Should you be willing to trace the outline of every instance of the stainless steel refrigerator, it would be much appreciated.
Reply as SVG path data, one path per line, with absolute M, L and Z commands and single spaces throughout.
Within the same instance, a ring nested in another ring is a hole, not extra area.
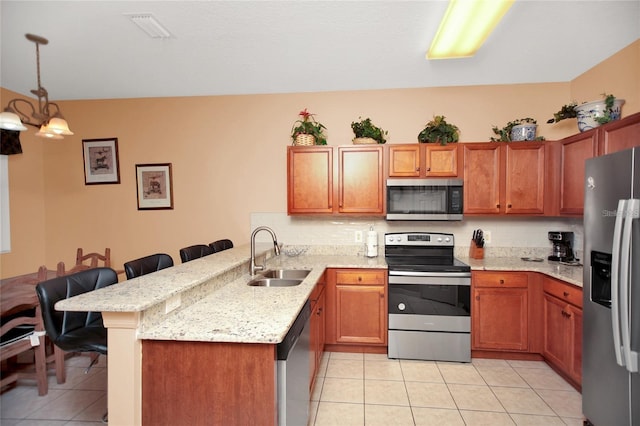
M 582 402 L 584 415 L 591 424 L 598 426 L 640 426 L 640 374 L 637 369 L 640 347 L 640 220 L 640 147 L 587 160 L 585 174 L 584 247 L 583 353 Z

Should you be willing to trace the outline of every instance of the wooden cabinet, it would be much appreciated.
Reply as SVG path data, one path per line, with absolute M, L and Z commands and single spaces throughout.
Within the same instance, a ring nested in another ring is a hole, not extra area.
M 458 177 L 458 164 L 459 160 L 457 144 L 440 145 L 438 144 L 425 144 L 418 143 L 414 144 L 389 145 L 389 177 L 411 177 L 415 178 L 426 177 Z
M 584 204 L 584 188 L 585 166 L 586 159 L 591 158 L 597 155 L 597 129 L 578 134 L 560 141 L 560 149 L 559 182 L 560 186 L 559 195 L 559 213 L 562 215 L 582 215 Z
M 387 343 L 387 297 L 386 270 L 370 269 L 329 269 L 327 279 L 327 326 L 326 335 L 327 343 L 336 344 L 375 345 L 384 347 Z
M 527 351 L 529 347 L 528 273 L 514 272 L 496 272 L 474 271 L 472 275 L 472 305 L 471 309 L 472 337 L 472 349 L 479 350 Z
M 623 119 L 608 123 L 586 132 L 577 134 L 558 141 L 559 147 L 557 173 L 559 177 L 557 190 L 553 190 L 558 201 L 558 213 L 562 216 L 583 216 L 584 196 L 585 160 L 600 155 L 604 155 L 640 145 L 640 113 L 636 113 Z
M 480 143 L 476 144 L 463 144 L 464 180 L 464 214 L 498 214 L 501 210 L 500 202 L 501 162 L 501 145 L 497 143 Z
M 288 177 L 288 214 L 320 214 L 333 212 L 333 147 L 288 147 L 288 158 L 287 163 Z
M 384 183 L 383 150 L 382 146 L 362 147 L 335 147 L 319 146 L 309 147 L 289 146 L 287 155 L 288 179 L 288 213 L 292 215 L 313 214 L 337 214 L 384 215 Z
M 310 390 L 312 391 L 319 368 L 324 350 L 325 338 L 325 319 L 326 315 L 325 306 L 325 276 L 323 275 L 316 285 L 316 286 L 310 297 L 311 307 L 311 316 L 310 323 L 311 333 L 310 337 L 311 359 L 310 384 Z
M 481 215 L 500 214 L 540 215 L 545 214 L 545 174 L 547 159 L 545 143 L 531 142 L 519 142 L 517 143 L 489 143 L 463 144 L 464 170 L 464 213 Z
M 543 299 L 543 321 L 544 325 L 543 344 L 543 355 L 546 360 L 562 372 L 579 386 L 581 382 L 582 354 L 582 290 L 576 287 L 546 276 L 543 283 L 544 292 Z
M 338 147 L 338 201 L 337 212 L 342 213 L 371 214 L 384 214 L 384 188 L 383 147 L 378 146 L 370 147 Z
M 640 113 L 636 113 L 624 119 L 609 123 L 601 128 L 598 146 L 598 154 L 603 155 L 635 147 L 640 146 Z

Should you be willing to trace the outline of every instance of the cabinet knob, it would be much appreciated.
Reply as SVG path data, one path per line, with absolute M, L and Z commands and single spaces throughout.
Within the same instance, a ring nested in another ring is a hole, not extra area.
M 496 204 L 496 208 L 500 208 L 500 204 Z
M 360 276 L 358 276 L 358 281 L 361 282 L 362 281 L 362 277 Z
M 508 208 L 512 208 L 512 204 L 508 204 L 507 206 Z
M 504 284 L 504 279 L 500 279 L 499 283 L 500 281 L 500 284 Z
M 416 167 L 415 171 L 418 172 L 420 171 L 420 167 Z
M 431 169 L 430 167 L 428 168 L 427 169 L 428 172 L 432 170 Z
M 569 292 L 564 291 L 563 293 L 564 297 L 569 297 L 570 293 L 569 295 Z

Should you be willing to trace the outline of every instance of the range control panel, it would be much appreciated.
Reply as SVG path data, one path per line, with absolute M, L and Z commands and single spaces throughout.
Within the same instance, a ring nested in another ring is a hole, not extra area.
M 454 246 L 454 238 L 453 234 L 443 233 L 415 232 L 410 232 L 406 233 L 385 233 L 385 245 L 419 246 Z

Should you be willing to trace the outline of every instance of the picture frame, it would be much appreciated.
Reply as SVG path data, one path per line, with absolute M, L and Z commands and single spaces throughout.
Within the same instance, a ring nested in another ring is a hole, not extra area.
M 118 148 L 118 138 L 103 138 L 101 139 L 82 139 L 83 149 L 83 157 L 85 177 L 85 185 L 110 184 L 119 184 L 120 180 Z
M 172 167 L 172 163 L 159 163 L 155 164 L 136 164 L 136 178 L 138 210 L 150 210 L 173 209 Z

